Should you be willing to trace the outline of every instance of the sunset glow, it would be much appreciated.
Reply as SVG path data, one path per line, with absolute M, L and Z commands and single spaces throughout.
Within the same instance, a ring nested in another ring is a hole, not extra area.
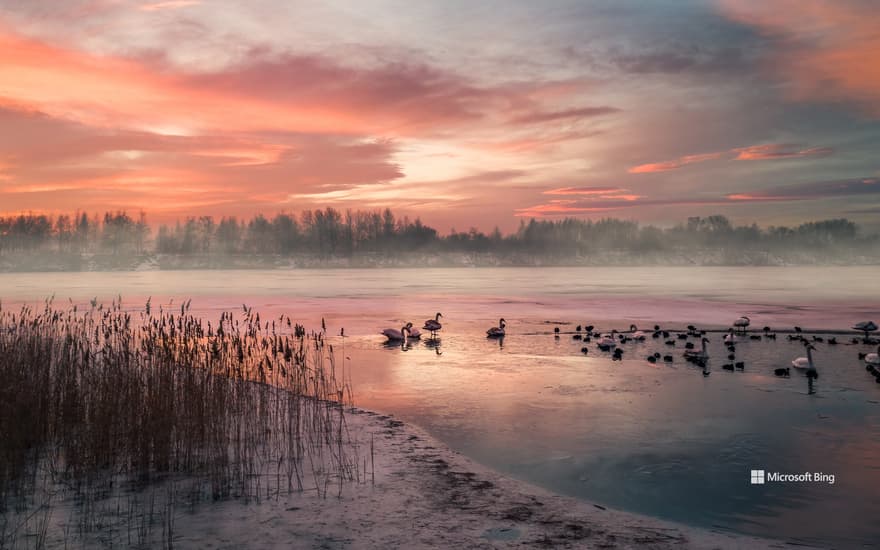
M 313 5 L 265 0 L 245 4 L 220 0 L 75 0 L 62 4 L 38 1 L 0 4 L 0 213 L 124 210 L 147 211 L 154 222 L 194 215 L 248 215 L 331 206 L 340 210 L 389 207 L 439 228 L 514 229 L 523 217 L 624 217 L 662 225 L 692 215 L 725 214 L 738 222 L 766 224 L 843 216 L 870 226 L 880 205 L 878 185 L 851 185 L 880 175 L 880 43 L 875 6 L 862 1 L 752 2 L 573 2 L 405 3 L 389 0 L 361 4 L 339 0 Z

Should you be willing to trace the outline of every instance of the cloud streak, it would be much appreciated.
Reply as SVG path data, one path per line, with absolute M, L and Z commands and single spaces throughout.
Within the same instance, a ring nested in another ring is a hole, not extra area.
M 138 9 L 142 11 L 148 12 L 178 9 L 202 4 L 201 0 L 170 0 L 168 1 L 158 2 L 141 5 Z
M 745 161 L 764 160 L 818 158 L 828 156 L 834 153 L 833 148 L 823 147 L 813 147 L 805 148 L 798 144 L 770 143 L 737 148 L 726 151 L 684 156 L 675 159 L 654 163 L 643 164 L 629 168 L 628 172 L 634 174 L 664 172 L 678 169 L 693 164 L 701 163 L 712 160 L 729 159 Z
M 662 172 L 676 170 L 685 166 L 689 165 L 722 158 L 725 153 L 707 153 L 705 154 L 689 155 L 670 160 L 653 163 L 644 164 L 632 167 L 628 171 L 629 173 L 636 174 Z
M 627 190 L 613 187 L 564 188 L 545 191 L 544 194 L 573 196 L 577 198 L 557 199 L 533 206 L 517 209 L 515 215 L 519 217 L 549 217 L 579 214 L 602 213 L 636 208 L 653 207 L 741 206 L 754 203 L 768 203 L 817 200 L 857 196 L 867 196 L 880 195 L 880 178 L 854 178 L 852 179 L 822 181 L 787 185 L 769 189 L 749 191 L 711 197 L 649 197 L 637 195 L 627 196 L 621 194 Z M 577 189 L 586 190 L 582 193 L 576 193 Z
M 814 157 L 824 157 L 833 154 L 834 150 L 832 148 L 822 147 L 801 148 L 799 144 L 765 144 L 746 147 L 732 150 L 731 152 L 735 154 L 734 160 L 763 160 L 786 159 L 792 159 Z

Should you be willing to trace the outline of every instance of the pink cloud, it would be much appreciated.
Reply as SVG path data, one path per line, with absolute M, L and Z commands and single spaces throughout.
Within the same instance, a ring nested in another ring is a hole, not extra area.
M 235 203 L 236 208 L 251 209 L 282 204 L 291 194 L 374 185 L 402 178 L 401 169 L 392 159 L 397 147 L 392 141 L 306 134 L 169 136 L 147 132 L 100 128 L 54 118 L 39 112 L 0 108 L 0 121 L 5 131 L 0 134 L 0 157 L 2 164 L 0 183 L 0 201 L 4 209 L 65 208 L 72 204 L 98 208 L 148 208 L 160 217 L 179 204 L 222 204 Z
M 834 154 L 834 149 L 826 147 L 813 147 L 805 148 L 797 144 L 772 143 L 755 145 L 719 152 L 684 156 L 676 159 L 654 163 L 639 165 L 629 169 L 628 173 L 651 173 L 675 170 L 691 164 L 701 163 L 706 161 L 732 158 L 736 160 L 764 160 L 787 159 L 819 158 Z
M 783 93 L 794 101 L 830 101 L 851 103 L 875 116 L 880 116 L 880 34 L 877 30 L 877 7 L 876 3 L 853 0 L 779 0 L 775 2 L 744 2 L 733 0 L 720 0 L 721 12 L 730 19 L 752 27 L 773 41 L 765 57 L 765 72 L 784 81 Z
M 687 165 L 718 159 L 722 157 L 724 153 L 710 153 L 684 156 L 676 159 L 654 163 L 644 164 L 633 167 L 628 170 L 629 173 L 649 173 L 669 171 L 677 169 Z
M 602 195 L 613 194 L 624 190 L 618 187 L 563 187 L 544 191 L 544 194 L 557 195 Z
M 144 128 L 183 127 L 183 133 L 217 131 L 277 131 L 333 134 L 397 136 L 430 136 L 466 127 L 502 128 L 512 112 L 551 122 L 558 117 L 581 117 L 608 111 L 610 107 L 586 108 L 555 112 L 541 109 L 545 88 L 557 102 L 560 94 L 576 94 L 584 85 L 574 81 L 562 87 L 560 82 L 513 83 L 481 86 L 461 75 L 417 62 L 400 62 L 368 67 L 354 67 L 322 55 L 295 55 L 254 48 L 235 65 L 208 72 L 185 71 L 168 65 L 161 56 L 130 58 L 101 56 L 49 44 L 0 27 L 0 75 L 7 99 L 26 104 L 51 115 L 94 125 L 117 125 L 122 121 L 129 127 Z
M 145 4 L 138 7 L 142 11 L 159 11 L 173 9 L 178 9 L 186 7 L 200 5 L 202 0 L 169 0 L 167 1 Z
M 822 147 L 802 148 L 796 144 L 762 144 L 732 150 L 736 155 L 735 160 L 763 160 L 784 159 L 828 156 L 834 152 L 832 148 Z

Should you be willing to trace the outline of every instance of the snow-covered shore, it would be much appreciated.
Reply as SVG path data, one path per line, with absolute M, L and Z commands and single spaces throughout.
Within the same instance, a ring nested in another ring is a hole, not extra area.
M 373 439 L 375 482 L 369 474 L 365 482 L 346 484 L 338 497 L 333 490 L 325 499 L 307 491 L 249 504 L 233 501 L 206 503 L 176 514 L 172 543 L 175 548 L 516 548 L 687 548 L 738 549 L 785 548 L 788 543 L 693 528 L 608 509 L 568 497 L 559 496 L 492 471 L 451 450 L 415 426 L 376 413 L 354 409 L 346 416 L 350 433 L 368 450 Z

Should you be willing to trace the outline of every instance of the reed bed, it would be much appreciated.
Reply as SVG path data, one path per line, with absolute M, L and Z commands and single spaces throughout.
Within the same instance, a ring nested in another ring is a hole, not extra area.
M 127 312 L 119 299 L 107 307 L 94 302 L 85 310 L 56 308 L 50 299 L 42 309 L 25 306 L 13 312 L 0 307 L 0 548 L 39 548 L 60 540 L 64 546 L 96 543 L 108 546 L 173 547 L 174 521 L 179 510 L 207 500 L 238 499 L 251 502 L 300 491 L 312 491 L 322 497 L 341 491 L 346 482 L 365 482 L 366 456 L 360 464 L 359 451 L 346 426 L 344 407 L 352 392 L 323 331 L 309 333 L 286 316 L 265 320 L 247 306 L 237 313 L 223 313 L 215 324 L 191 314 L 188 302 L 172 311 L 152 308 L 149 300 L 142 311 Z

